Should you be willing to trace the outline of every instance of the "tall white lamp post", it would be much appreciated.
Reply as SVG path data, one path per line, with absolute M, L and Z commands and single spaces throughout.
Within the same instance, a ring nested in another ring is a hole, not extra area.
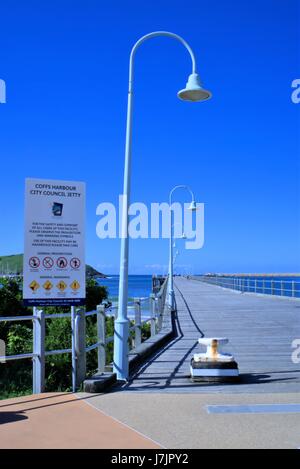
M 148 39 L 159 36 L 166 36 L 177 40 L 183 44 L 189 53 L 192 61 L 192 72 L 189 77 L 185 88 L 178 92 L 177 96 L 182 100 L 195 102 L 207 100 L 211 97 L 211 93 L 203 88 L 201 85 L 199 76 L 197 72 L 195 56 L 192 50 L 186 41 L 182 38 L 174 33 L 163 31 L 156 31 L 142 37 L 136 42 L 131 51 L 129 66 L 129 82 L 128 97 L 127 120 L 126 134 L 125 157 L 124 180 L 123 200 L 121 230 L 120 276 L 119 281 L 119 295 L 118 316 L 115 322 L 114 343 L 114 370 L 118 380 L 126 381 L 128 377 L 128 344 L 129 322 L 127 316 L 128 286 L 128 259 L 129 251 L 128 228 L 129 217 L 128 216 L 128 210 L 130 201 L 131 152 L 132 140 L 132 116 L 134 61 L 136 51 L 141 44 Z
M 168 305 L 172 312 L 175 308 L 173 282 L 173 264 L 174 266 L 173 257 L 173 230 L 174 226 L 173 221 L 172 198 L 174 192 L 178 189 L 185 189 L 191 194 L 192 200 L 188 209 L 195 211 L 197 208 L 194 194 L 190 187 L 186 185 L 176 185 L 170 192 L 169 197 L 170 219 L 170 226 L 169 249 L 169 261 L 168 284 Z

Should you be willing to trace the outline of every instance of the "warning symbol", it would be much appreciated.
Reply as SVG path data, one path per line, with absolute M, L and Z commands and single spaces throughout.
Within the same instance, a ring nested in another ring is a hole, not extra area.
M 58 289 L 62 292 L 67 288 L 67 286 L 65 282 L 63 281 L 61 281 L 56 285 Z
M 29 286 L 33 292 L 36 292 L 40 286 L 38 282 L 34 280 L 30 283 L 30 285 Z
M 40 265 L 40 261 L 38 257 L 31 257 L 29 260 L 29 264 L 31 268 L 38 268 Z
M 79 268 L 81 263 L 79 259 L 77 258 L 72 258 L 70 261 L 70 265 L 73 269 L 77 269 Z
M 59 257 L 56 262 L 58 267 L 63 269 L 64 268 L 68 267 L 67 266 L 67 259 L 64 257 Z
M 80 287 L 80 285 L 78 281 L 76 280 L 75 280 L 71 283 L 70 287 L 75 291 L 79 289 Z
M 46 291 L 50 291 L 52 289 L 53 285 L 48 279 L 43 285 L 43 287 Z
M 50 257 L 45 257 L 42 262 L 44 267 L 48 269 L 52 268 L 54 264 L 54 262 L 52 258 Z

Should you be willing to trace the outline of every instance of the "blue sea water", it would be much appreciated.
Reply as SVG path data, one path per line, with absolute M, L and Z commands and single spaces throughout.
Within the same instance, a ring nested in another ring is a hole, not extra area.
M 281 290 L 282 282 L 284 282 L 284 287 L 283 296 L 292 296 L 292 288 L 294 291 L 294 296 L 300 298 L 300 276 L 293 277 L 279 276 L 273 277 L 265 276 L 267 277 L 259 276 L 256 277 L 250 276 L 237 277 L 244 280 L 244 291 L 254 292 L 256 282 L 256 289 L 257 293 L 271 294 L 272 291 L 274 295 L 281 295 Z M 130 300 L 135 297 L 142 298 L 149 297 L 152 287 L 152 275 L 129 275 L 128 282 L 128 297 Z M 111 301 L 117 301 L 118 297 L 119 279 L 119 275 L 112 275 L 105 279 L 100 278 L 97 280 L 100 285 L 105 285 L 108 289 L 108 296 Z M 232 281 L 228 279 L 228 284 Z M 222 279 L 225 280 L 224 276 Z
M 140 298 L 149 297 L 152 291 L 152 275 L 129 275 L 128 280 L 128 298 L 131 299 L 135 297 Z M 113 301 L 117 301 L 118 297 L 119 281 L 119 275 L 113 275 L 106 278 L 101 278 L 97 279 L 98 284 L 102 285 L 107 287 L 109 300 Z
M 148 298 L 152 292 L 152 275 L 129 275 L 128 280 L 128 300 L 131 301 L 135 298 Z M 97 284 L 107 287 L 108 293 L 108 299 L 112 302 L 117 302 L 118 298 L 119 280 L 119 275 L 113 275 L 106 278 L 97 278 Z M 149 300 L 141 303 L 141 315 L 143 321 L 150 318 L 150 309 Z M 133 319 L 135 314 L 133 309 L 129 308 L 128 311 L 128 318 Z M 108 315 L 115 315 L 116 311 L 112 310 L 107 312 Z

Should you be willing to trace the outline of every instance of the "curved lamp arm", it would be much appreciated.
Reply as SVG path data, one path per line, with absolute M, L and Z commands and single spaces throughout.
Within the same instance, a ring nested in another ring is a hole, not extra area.
M 131 51 L 130 57 L 129 72 L 129 93 L 131 93 L 133 88 L 134 64 L 134 59 L 136 51 L 141 44 L 147 40 L 159 36 L 164 36 L 172 38 L 177 40 L 183 44 L 188 51 L 191 57 L 192 63 L 192 73 L 196 73 L 196 61 L 195 56 L 191 48 L 187 42 L 180 36 L 176 34 L 170 32 L 164 31 L 157 31 L 148 34 L 142 37 L 136 42 Z
M 171 207 L 172 201 L 172 196 L 175 190 L 180 189 L 184 189 L 188 190 L 192 197 L 192 201 L 195 201 L 195 198 L 194 193 L 190 187 L 186 185 L 177 185 L 170 191 L 169 198 L 169 203 Z

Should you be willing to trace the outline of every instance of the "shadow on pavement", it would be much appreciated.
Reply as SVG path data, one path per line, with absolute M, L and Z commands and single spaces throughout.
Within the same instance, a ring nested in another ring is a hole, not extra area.
M 6 424 L 8 423 L 12 423 L 17 421 L 24 420 L 28 419 L 28 417 L 21 413 L 17 412 L 0 412 L 0 425 Z

